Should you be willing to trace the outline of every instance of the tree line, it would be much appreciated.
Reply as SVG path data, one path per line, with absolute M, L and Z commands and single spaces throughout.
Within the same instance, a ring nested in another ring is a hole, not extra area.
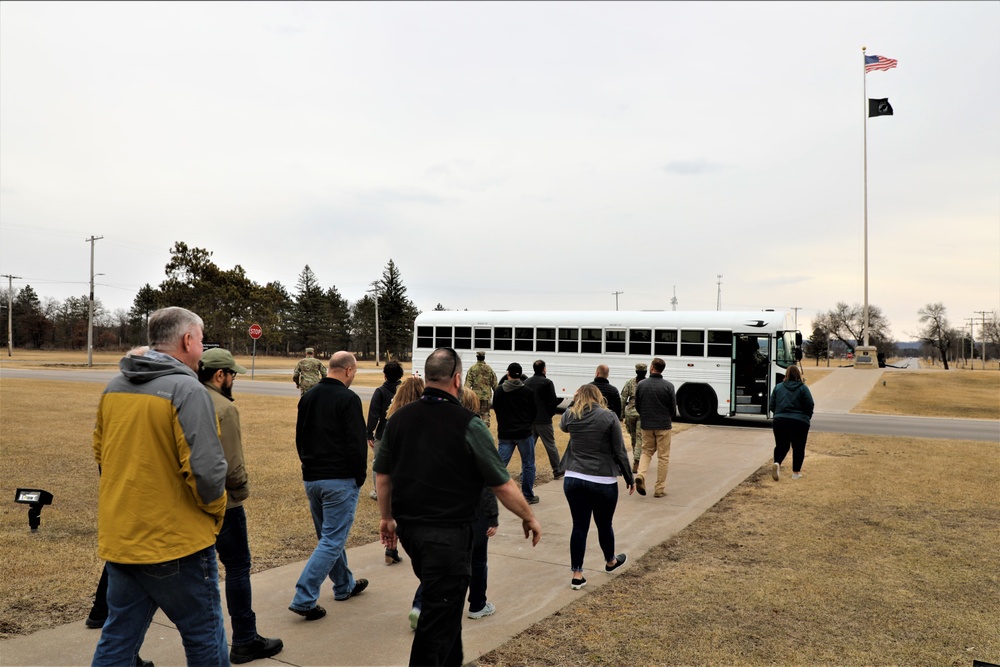
M 129 309 L 110 312 L 94 299 L 94 350 L 123 350 L 146 343 L 146 327 L 150 313 L 164 306 L 186 307 L 204 318 L 206 343 L 216 343 L 239 354 L 249 354 L 253 343 L 247 332 L 251 324 L 258 323 L 264 332 L 256 344 L 258 354 L 298 354 L 306 347 L 313 347 L 321 357 L 340 349 L 352 350 L 364 358 L 373 358 L 377 347 L 382 357 L 409 359 L 414 320 L 420 312 L 409 298 L 398 267 L 390 258 L 370 293 L 351 304 L 335 286 L 323 287 L 307 263 L 300 274 L 293 294 L 277 280 L 261 285 L 249 279 L 240 264 L 226 270 L 213 263 L 211 251 L 176 242 L 170 252 L 170 259 L 165 268 L 165 278 L 157 287 L 142 285 Z M 44 304 L 29 284 L 15 293 L 11 308 L 14 347 L 33 349 L 86 349 L 89 312 L 89 297 L 70 297 L 63 301 L 48 298 Z M 376 299 L 378 312 L 378 342 L 376 346 Z M 1 295 L 6 308 L 8 294 Z

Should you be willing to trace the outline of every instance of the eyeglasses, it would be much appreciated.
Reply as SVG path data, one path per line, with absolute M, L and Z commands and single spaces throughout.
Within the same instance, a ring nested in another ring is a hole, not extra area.
M 447 350 L 450 354 L 453 362 L 453 366 L 448 376 L 450 378 L 454 376 L 458 370 L 458 365 L 460 362 L 460 358 L 457 352 L 453 348 L 449 347 L 439 347 L 433 352 L 435 353 L 442 350 Z

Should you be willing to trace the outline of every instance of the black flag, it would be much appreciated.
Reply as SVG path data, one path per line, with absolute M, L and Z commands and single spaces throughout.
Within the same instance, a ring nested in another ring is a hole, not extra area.
M 873 99 L 869 98 L 868 100 L 869 108 L 868 117 L 885 116 L 889 116 L 893 115 L 893 110 L 887 98 L 879 99 Z

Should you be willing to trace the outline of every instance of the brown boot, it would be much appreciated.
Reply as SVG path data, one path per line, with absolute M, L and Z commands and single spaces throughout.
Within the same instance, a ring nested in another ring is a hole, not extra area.
M 633 461 L 632 469 L 632 473 L 634 474 L 638 472 L 639 462 L 639 461 L 635 460 L 637 461 Z

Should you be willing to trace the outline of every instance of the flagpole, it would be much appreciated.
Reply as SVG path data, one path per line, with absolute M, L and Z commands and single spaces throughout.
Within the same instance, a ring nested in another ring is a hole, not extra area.
M 866 47 L 862 47 L 863 56 L 862 63 L 863 85 L 864 160 L 864 300 L 863 323 L 864 338 L 863 343 L 866 349 L 869 345 L 869 318 L 868 265 L 868 197 L 867 174 L 867 93 L 865 53 Z

